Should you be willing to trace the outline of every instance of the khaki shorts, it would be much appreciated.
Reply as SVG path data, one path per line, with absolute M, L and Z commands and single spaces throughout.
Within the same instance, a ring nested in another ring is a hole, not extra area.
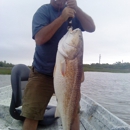
M 44 113 L 49 102 L 51 97 L 52 96 L 54 92 L 53 81 L 53 77 L 45 75 L 42 74 L 37 72 L 33 67 L 30 73 L 29 80 L 26 87 L 24 94 L 22 107 L 22 111 L 21 116 L 31 119 L 38 120 L 42 120 L 43 118 Z

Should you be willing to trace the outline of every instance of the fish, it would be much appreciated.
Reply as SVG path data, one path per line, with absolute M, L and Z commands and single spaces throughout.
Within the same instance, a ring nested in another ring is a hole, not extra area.
M 58 44 L 57 54 L 56 55 L 56 59 L 53 76 L 54 80 L 54 88 L 57 101 L 57 106 L 55 114 L 55 117 L 60 117 L 62 122 L 63 130 L 72 130 L 72 128 L 75 118 L 79 117 L 80 101 L 80 90 L 81 82 L 85 81 L 84 80 L 83 63 L 83 36 L 81 30 L 78 28 L 77 28 L 73 30 L 72 29 L 71 27 L 67 32 L 61 39 Z

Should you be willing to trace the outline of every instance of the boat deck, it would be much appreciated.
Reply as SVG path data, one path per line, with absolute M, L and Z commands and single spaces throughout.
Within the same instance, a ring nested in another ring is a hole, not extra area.
M 126 123 L 114 115 L 104 108 L 99 104 L 91 99 L 86 95 L 85 96 L 82 92 L 80 104 L 81 108 L 80 115 L 80 130 L 130 130 L 130 126 Z M 0 130 L 21 130 L 22 128 L 23 122 L 16 120 L 11 117 L 9 113 L 9 107 L 11 99 L 12 89 L 11 91 L 11 86 L 8 86 L 0 88 Z M 40 126 L 39 125 L 38 130 L 63 130 L 62 126 L 61 119 L 59 118 L 51 125 L 47 127 Z M 53 96 L 49 104 L 55 106 L 56 106 L 57 102 L 56 101 L 55 96 Z

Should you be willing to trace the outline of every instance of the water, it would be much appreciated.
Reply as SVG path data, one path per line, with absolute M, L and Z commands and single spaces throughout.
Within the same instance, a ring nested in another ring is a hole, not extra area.
M 113 73 L 95 72 L 86 72 L 85 75 L 85 80 L 82 84 L 82 89 L 81 87 L 82 92 L 86 94 L 93 99 L 103 106 L 118 117 L 120 118 L 129 124 L 130 124 L 130 73 Z
M 115 115 L 123 120 L 127 123 L 130 124 L 130 73 L 118 73 L 92 72 L 85 72 L 85 80 L 82 84 L 82 85 L 81 89 L 83 93 L 87 94 L 88 96 L 96 101 L 107 109 Z M 0 75 L 0 87 L 7 86 L 11 84 L 10 81 L 10 75 Z
M 7 86 L 11 84 L 10 79 L 10 75 L 0 75 L 0 87 L 2 87 Z

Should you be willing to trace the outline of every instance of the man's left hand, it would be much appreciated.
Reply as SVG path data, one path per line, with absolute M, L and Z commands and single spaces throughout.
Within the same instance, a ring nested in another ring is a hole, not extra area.
M 76 12 L 77 8 L 77 1 L 75 0 L 67 0 L 67 6 L 75 10 Z

